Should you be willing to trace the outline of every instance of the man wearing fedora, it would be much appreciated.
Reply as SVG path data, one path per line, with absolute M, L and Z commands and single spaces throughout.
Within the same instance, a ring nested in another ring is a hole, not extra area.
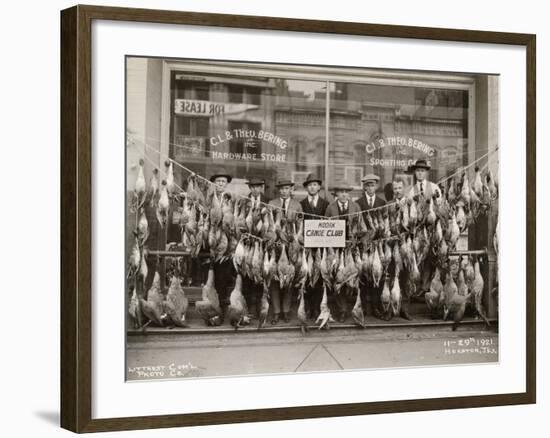
M 351 199 L 350 194 L 353 188 L 345 184 L 334 186 L 331 192 L 336 199 L 329 204 L 325 212 L 325 216 L 340 219 L 346 220 L 346 226 L 349 221 L 351 213 L 352 214 L 360 212 L 359 206 Z
M 298 214 L 302 214 L 301 204 L 292 197 L 294 186 L 294 182 L 287 179 L 284 179 L 277 182 L 275 186 L 278 190 L 279 196 L 270 201 L 269 203 L 274 211 L 274 213 L 281 212 L 288 222 L 295 222 Z
M 263 291 L 263 286 L 258 284 L 247 276 L 243 277 L 243 293 L 250 313 L 258 319 L 260 310 Z M 264 193 L 265 185 L 265 180 L 258 177 L 251 177 L 247 182 L 250 191 L 246 198 L 241 201 L 249 203 L 248 208 L 268 203 L 269 201 Z
M 435 202 L 435 199 L 442 197 L 441 192 L 439 187 L 428 179 L 428 174 L 431 167 L 425 159 L 419 159 L 410 167 L 410 171 L 414 173 L 414 184 L 409 190 L 407 197 L 411 199 L 415 198 L 419 200 L 419 204 L 424 211 L 428 208 L 426 201 Z M 430 291 L 430 285 L 435 268 L 436 260 L 435 256 L 430 252 L 419 267 L 421 273 L 421 277 L 419 286 L 423 293 Z
M 318 216 L 324 216 L 329 203 L 326 199 L 321 197 L 319 194 L 322 187 L 322 180 L 311 174 L 309 174 L 303 184 L 309 194 L 300 202 L 304 215 L 304 219 L 321 219 L 323 218 Z
M 361 211 L 363 211 L 365 223 L 368 223 L 367 218 L 368 211 L 372 209 L 378 209 L 386 204 L 384 200 L 377 196 L 376 192 L 378 188 L 380 177 L 374 174 L 367 174 L 362 179 L 364 193 L 357 201 Z M 380 299 L 383 287 L 383 282 L 380 282 L 379 286 L 375 285 L 371 277 L 366 282 L 361 284 L 360 288 L 361 292 L 361 300 L 366 309 L 370 305 L 371 309 L 370 313 L 377 318 L 383 318 Z
M 302 214 L 302 208 L 299 202 L 292 198 L 292 194 L 294 183 L 287 179 L 279 181 L 276 186 L 280 195 L 268 203 L 275 212 L 285 218 L 287 223 L 295 222 L 298 216 Z M 271 323 L 276 325 L 279 321 L 280 314 L 282 309 L 284 322 L 290 322 L 290 311 L 292 295 L 292 285 L 285 290 L 281 290 L 278 281 L 272 281 L 270 287 L 270 291 L 273 309 L 273 317 Z
M 409 313 L 409 308 L 411 291 L 409 285 L 409 272 L 405 269 L 401 269 L 399 272 L 399 284 L 402 294 L 400 312 L 401 317 L 408 320 L 413 320 Z M 402 206 L 406 204 L 408 199 L 406 193 L 405 182 L 403 178 L 395 175 L 392 181 L 393 199 L 391 200 L 399 206 Z M 399 225 L 399 232 L 406 230 Z M 395 266 L 393 266 L 394 271 L 395 273 Z
M 221 202 L 222 193 L 226 192 L 228 184 L 232 181 L 232 177 L 224 168 L 219 171 L 210 176 L 210 180 L 214 185 L 214 189 L 207 200 L 207 205 L 211 205 L 214 196 Z
M 222 323 L 225 314 L 225 310 L 229 303 L 229 296 L 234 285 L 236 274 L 232 260 L 227 260 L 222 262 L 216 262 L 212 263 L 214 274 L 214 278 L 215 288 L 219 297 L 220 306 L 222 310 Z M 226 171 L 222 169 L 210 177 L 210 181 L 214 184 L 214 190 L 207 200 L 207 204 L 209 207 L 212 203 L 214 195 L 221 203 L 222 194 L 227 190 L 228 185 L 232 180 L 232 176 Z
M 441 196 L 441 192 L 438 185 L 428 180 L 428 173 L 431 168 L 425 159 L 419 159 L 413 165 L 408 168 L 410 172 L 414 173 L 414 183 L 409 190 L 407 197 L 411 199 L 416 196 L 419 195 L 427 199 L 433 199 L 434 195 L 436 197 Z
M 349 238 L 349 227 L 351 216 L 355 213 L 360 214 L 360 207 L 350 199 L 350 193 L 353 187 L 343 184 L 334 187 L 332 192 L 336 199 L 336 200 L 329 204 L 325 213 L 325 216 L 337 219 L 341 219 L 346 221 L 346 239 Z M 348 300 L 350 292 L 347 286 L 343 286 L 339 293 L 335 297 L 336 304 L 338 312 L 338 322 L 345 322 L 348 315 Z
M 322 219 L 329 204 L 327 200 L 321 197 L 319 193 L 322 187 L 322 180 L 311 174 L 309 174 L 303 184 L 307 191 L 307 196 L 300 202 L 304 215 L 304 220 L 313 219 Z M 306 312 L 309 318 L 316 319 L 320 311 L 320 305 L 322 298 L 323 291 L 321 278 L 319 278 L 317 283 L 313 287 L 309 284 L 306 286 L 305 297 Z
M 269 199 L 267 197 L 264 192 L 265 190 L 265 179 L 258 177 L 251 177 L 247 182 L 250 191 L 247 196 L 253 205 L 257 205 L 259 203 L 265 203 L 265 204 L 269 203 Z

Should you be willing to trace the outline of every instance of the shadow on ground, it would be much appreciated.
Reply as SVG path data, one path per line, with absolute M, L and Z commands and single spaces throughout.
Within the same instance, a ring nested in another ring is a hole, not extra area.
M 52 425 L 59 426 L 60 422 L 60 415 L 58 411 L 38 411 L 34 414 L 43 421 Z

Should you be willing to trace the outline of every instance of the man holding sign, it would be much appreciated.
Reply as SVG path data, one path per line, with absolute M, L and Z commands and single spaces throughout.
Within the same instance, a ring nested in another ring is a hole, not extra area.
M 309 173 L 303 184 L 309 194 L 300 202 L 304 215 L 304 220 L 311 220 L 322 219 L 329 204 L 327 200 L 321 197 L 319 193 L 322 187 L 322 180 Z M 321 278 L 319 278 L 316 284 L 312 286 L 308 283 L 305 292 L 305 299 L 306 311 L 308 318 L 316 319 L 320 311 L 320 307 L 323 291 Z

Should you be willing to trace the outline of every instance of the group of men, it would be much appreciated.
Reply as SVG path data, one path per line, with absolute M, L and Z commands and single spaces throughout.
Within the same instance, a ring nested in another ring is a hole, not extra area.
M 364 212 L 365 220 L 369 210 L 384 206 L 386 202 L 376 194 L 380 179 L 377 175 L 367 174 L 362 178 L 363 194 L 354 202 L 349 195 L 353 189 L 345 184 L 331 188 L 335 199 L 332 203 L 320 196 L 323 180 L 310 174 L 303 183 L 308 195 L 299 202 L 292 197 L 294 183 L 289 180 L 282 180 L 277 183 L 278 197 L 270 200 L 264 195 L 265 181 L 260 178 L 252 178 L 247 182 L 250 189 L 248 198 L 253 202 L 267 203 L 275 209 L 280 209 L 289 222 L 295 221 L 296 215 L 301 214 L 305 220 L 323 217 L 348 220 L 353 213 Z M 415 175 L 415 183 L 406 191 L 405 182 L 397 177 L 392 181 L 393 201 L 402 202 L 417 195 L 431 197 L 440 188 L 427 178 L 430 165 L 424 160 L 417 160 L 410 170 Z M 272 282 L 270 286 L 271 305 L 273 310 L 271 324 L 277 324 L 281 318 L 287 323 L 290 319 L 290 314 L 292 295 L 292 286 L 283 291 L 277 282 Z M 387 315 L 382 311 L 380 299 L 383 286 L 383 281 L 377 286 L 372 281 L 361 285 L 360 290 L 364 312 L 380 319 L 387 319 Z M 227 302 L 229 291 L 235 276 L 231 260 L 214 264 L 216 288 L 222 304 Z M 307 316 L 314 319 L 318 316 L 323 292 L 322 278 L 316 285 L 306 287 L 305 300 Z M 253 315 L 259 312 L 263 287 L 248 279 L 243 280 L 243 292 Z M 345 290 L 335 296 L 336 310 L 336 318 L 342 323 L 350 316 L 350 296 Z M 400 316 L 408 320 L 412 319 L 408 311 L 409 297 L 406 274 L 400 276 L 400 280 L 403 297 Z M 216 192 L 221 195 L 233 178 L 228 173 L 220 172 L 209 178 L 215 184 Z M 428 266 L 423 271 L 422 291 L 428 290 L 431 271 Z

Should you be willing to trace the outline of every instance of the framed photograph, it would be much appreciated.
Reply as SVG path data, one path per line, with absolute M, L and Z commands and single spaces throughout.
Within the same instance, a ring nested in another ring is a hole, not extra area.
M 535 35 L 246 16 L 85 6 L 76 6 L 61 12 L 61 267 L 61 426 L 77 433 L 535 403 L 536 376 L 535 265 Z

